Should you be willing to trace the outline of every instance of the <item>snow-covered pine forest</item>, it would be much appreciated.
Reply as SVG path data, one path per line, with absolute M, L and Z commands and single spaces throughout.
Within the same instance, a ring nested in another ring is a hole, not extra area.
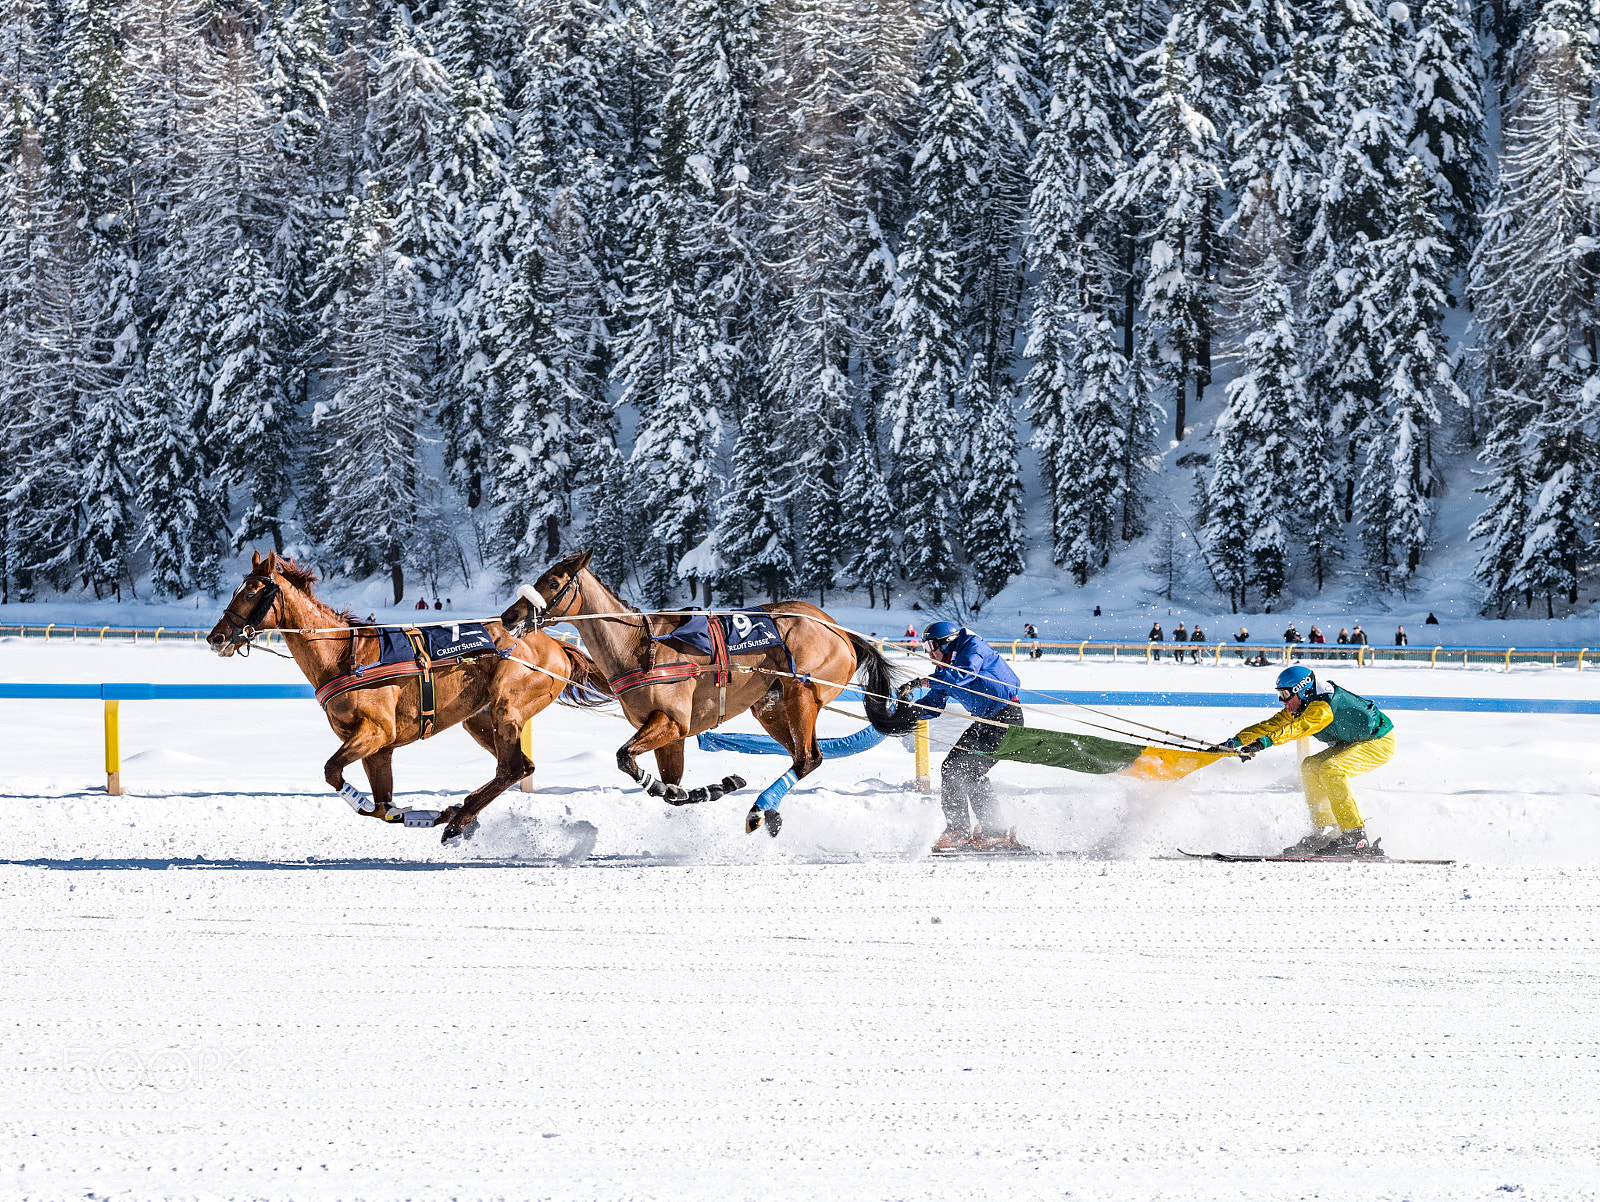
M 835 590 L 993 596 L 1035 551 L 1085 583 L 1151 526 L 1150 475 L 1167 440 L 1192 441 L 1192 527 L 1221 600 L 1249 608 L 1350 575 L 1399 592 L 1428 559 L 1443 448 L 1478 456 L 1477 574 L 1492 613 L 1571 603 L 1597 547 L 1600 269 L 1600 18 L 1587 0 L 1177 0 L 4 0 L 0 20 L 0 575 L 8 601 L 70 587 L 117 595 L 136 579 L 169 596 L 216 588 L 225 555 L 270 541 L 350 576 L 467 577 L 484 565 L 509 582 L 578 544 L 641 598 L 751 599 Z M 1023 497 L 1030 497 L 1049 546 L 1029 548 Z M 1220 417 L 1197 429 L 1187 419 L 1221 391 Z

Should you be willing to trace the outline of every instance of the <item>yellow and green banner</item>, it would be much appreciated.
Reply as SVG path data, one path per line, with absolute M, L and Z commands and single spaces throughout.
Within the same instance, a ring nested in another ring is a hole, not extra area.
M 1055 767 L 1089 774 L 1120 774 L 1147 780 L 1176 780 L 1223 757 L 1224 753 L 1186 750 L 1133 744 L 1092 736 L 1012 726 L 1008 729 L 1000 745 L 988 754 L 993 758 Z

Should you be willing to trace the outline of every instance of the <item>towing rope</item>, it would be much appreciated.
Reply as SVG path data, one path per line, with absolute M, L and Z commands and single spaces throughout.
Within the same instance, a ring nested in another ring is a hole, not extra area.
M 1190 751 L 1216 751 L 1222 749 L 1210 740 L 1173 732 L 1080 703 L 1046 698 L 1052 707 L 1066 706 L 1120 724 L 1112 727 L 1069 716 L 1068 720 L 1088 728 L 1135 739 L 1158 735 L 1150 743 Z M 378 623 L 369 625 L 320 628 L 273 628 L 282 634 L 349 637 L 353 630 L 358 635 L 387 629 L 503 623 L 499 615 L 487 618 L 472 618 L 449 621 Z M 553 620 L 570 624 L 592 620 L 611 620 L 682 616 L 724 616 L 745 611 L 732 609 L 667 609 L 654 611 L 631 610 L 573 615 Z M 884 647 L 896 640 L 877 640 L 868 635 L 825 618 L 805 613 L 768 611 L 773 618 L 784 617 L 806 620 Z M 779 670 L 732 665 L 741 672 L 758 672 L 804 681 L 818 679 Z M 873 693 L 858 684 L 818 681 L 835 688 L 850 689 L 884 700 L 898 701 L 893 695 Z M 1025 711 L 1058 718 L 1063 717 L 1049 708 L 1017 701 L 1017 705 Z M 508 654 L 512 661 L 575 685 L 571 680 Z M 907 655 L 922 658 L 937 667 L 942 666 L 919 648 L 904 648 Z M 973 679 L 1010 686 L 1009 682 L 969 671 Z M 967 715 L 975 723 L 1004 727 L 1007 723 Z M 1047 698 L 1042 691 L 1017 685 L 1017 692 Z

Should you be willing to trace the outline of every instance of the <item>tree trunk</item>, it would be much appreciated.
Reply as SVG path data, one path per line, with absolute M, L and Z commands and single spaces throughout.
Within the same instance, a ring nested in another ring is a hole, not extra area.
M 390 572 L 393 590 L 393 604 L 398 605 L 402 602 L 405 594 L 403 567 L 401 560 L 397 556 L 390 559 Z
M 1187 354 L 1181 353 L 1175 400 L 1175 441 L 1183 441 L 1186 422 L 1187 381 L 1189 366 Z
M 545 530 L 547 546 L 547 558 L 553 561 L 559 557 L 561 544 L 560 535 L 559 519 L 554 515 L 548 515 L 545 520 Z

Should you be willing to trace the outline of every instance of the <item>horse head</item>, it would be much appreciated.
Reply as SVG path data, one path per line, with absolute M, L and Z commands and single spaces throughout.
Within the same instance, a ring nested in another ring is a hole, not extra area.
M 274 611 L 280 609 L 282 587 L 276 575 L 286 564 L 270 551 L 265 558 L 258 552 L 253 554 L 251 567 L 207 638 L 207 643 L 217 655 L 227 657 L 248 644 L 259 630 L 272 628 L 279 623 Z
M 582 605 L 580 578 L 592 556 L 592 551 L 585 550 L 566 557 L 547 570 L 534 584 L 520 586 L 517 597 L 501 616 L 501 622 L 509 635 L 519 637 L 539 624 L 558 621 L 579 613 Z

